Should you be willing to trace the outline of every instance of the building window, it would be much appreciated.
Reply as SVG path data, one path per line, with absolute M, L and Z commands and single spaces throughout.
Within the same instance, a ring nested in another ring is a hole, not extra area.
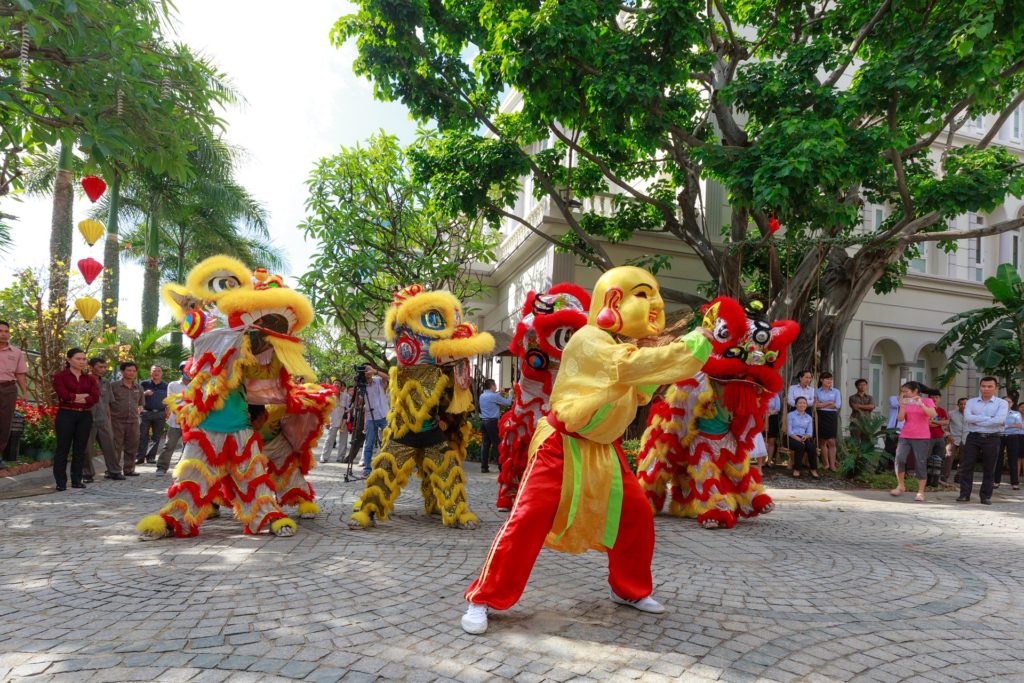
M 888 406 L 887 400 L 883 400 L 883 367 L 881 355 L 872 355 L 870 359 L 869 393 L 874 397 L 876 406 Z
M 884 207 L 871 204 L 865 204 L 863 210 L 863 232 L 868 233 L 879 230 L 885 219 L 885 214 Z
M 1021 141 L 1022 127 L 1022 116 L 1024 116 L 1024 112 L 1021 106 L 1018 106 L 1014 111 L 1012 116 L 1011 131 L 1011 139 L 1017 141 Z
M 921 273 L 927 273 L 927 249 L 929 248 L 923 242 L 916 245 L 918 256 L 910 260 L 909 267 L 913 271 Z
M 969 241 L 969 256 L 968 260 L 969 266 L 969 279 L 979 282 L 983 282 L 983 246 L 981 237 L 975 237 Z
M 1011 260 L 1014 268 L 1019 270 L 1020 266 L 1020 235 L 1019 232 L 1011 236 Z
M 972 121 L 972 125 L 975 130 L 979 132 L 983 131 L 984 125 L 984 115 L 977 115 Z

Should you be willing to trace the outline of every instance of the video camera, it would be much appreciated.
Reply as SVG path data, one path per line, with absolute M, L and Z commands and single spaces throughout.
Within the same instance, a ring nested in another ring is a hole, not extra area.
M 368 366 L 365 364 L 354 364 L 353 368 L 355 375 L 354 383 L 357 389 L 365 389 L 367 386 L 367 380 L 365 371 Z

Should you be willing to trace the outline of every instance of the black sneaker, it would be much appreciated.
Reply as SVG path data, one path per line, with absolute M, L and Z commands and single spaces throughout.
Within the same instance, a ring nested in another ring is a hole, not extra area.
M 56 491 L 65 491 L 66 489 L 66 484 L 56 484 L 55 489 L 56 487 Z
M 126 472 L 123 476 L 130 477 L 134 477 L 139 476 L 139 473 L 135 472 Z
M 78 489 L 82 489 L 86 488 L 86 487 L 85 483 L 81 482 L 76 482 L 71 484 L 71 487 L 74 488 Z
M 956 502 L 969 502 L 970 498 L 966 496 L 961 496 L 956 499 Z
M 987 498 L 984 498 L 979 501 L 983 505 L 992 505 L 991 499 Z
M 104 475 L 106 479 L 113 480 L 125 480 L 125 475 L 121 474 L 114 474 L 108 473 Z
M 93 483 L 95 478 L 91 477 L 83 477 L 83 478 L 82 482 L 87 484 L 89 483 Z

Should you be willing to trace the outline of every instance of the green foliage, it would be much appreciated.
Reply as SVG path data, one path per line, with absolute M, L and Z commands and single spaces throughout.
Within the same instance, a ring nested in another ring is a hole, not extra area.
M 839 440 L 837 444 L 839 453 L 839 472 L 843 477 L 853 478 L 875 471 L 880 463 L 888 458 L 889 454 L 876 446 L 878 439 L 886 435 L 886 418 L 879 414 L 872 414 L 866 418 L 850 420 L 851 437 Z
M 308 180 L 307 218 L 301 226 L 307 236 L 319 244 L 310 270 L 300 278 L 300 286 L 309 294 L 321 323 L 338 329 L 350 339 L 359 356 L 381 367 L 386 364 L 383 347 L 376 340 L 383 338 L 379 328 L 396 289 L 418 282 L 428 289 L 447 289 L 463 301 L 483 291 L 483 284 L 468 271 L 473 262 L 493 262 L 497 238 L 475 213 L 463 213 L 475 205 L 451 203 L 441 188 L 424 184 L 413 179 L 406 155 L 396 138 L 381 133 L 370 138 L 364 146 L 357 145 L 320 160 Z
M 1017 270 L 1011 263 L 999 264 L 996 276 L 987 278 L 984 284 L 993 297 L 993 305 L 964 311 L 943 322 L 951 326 L 935 345 L 938 351 L 952 350 L 945 373 L 938 380 L 943 387 L 971 362 L 984 374 L 989 374 L 1006 379 L 1010 387 L 1019 386 L 1024 379 L 1024 284 Z
M 661 0 L 633 3 L 610 0 L 415 2 L 357 0 L 358 11 L 337 21 L 331 37 L 337 46 L 351 39 L 359 50 L 354 70 L 372 80 L 377 98 L 404 103 L 417 120 L 436 122 L 438 131 L 410 152 L 417 179 L 432 185 L 444 206 L 497 222 L 516 204 L 523 180 L 548 199 L 568 227 L 546 236 L 560 248 L 603 268 L 614 264 L 602 244 L 628 241 L 639 231 L 669 232 L 703 262 L 714 293 L 740 295 L 752 287 L 768 295 L 772 314 L 800 312 L 803 334 L 793 360 L 806 363 L 814 313 L 832 321 L 819 346 L 830 350 L 872 286 L 882 293 L 898 287 L 920 240 L 945 232 L 946 220 L 968 211 L 989 210 L 1009 195 L 1024 195 L 1024 169 L 1005 148 L 942 134 L 978 115 L 1000 113 L 1024 87 L 1024 9 L 1017 2 L 860 2 L 799 3 L 750 0 L 709 3 Z M 711 179 L 724 186 L 734 219 L 717 239 L 705 223 L 702 182 Z M 860 229 L 863 201 L 895 208 L 887 220 L 868 231 Z M 597 208 L 581 210 L 568 202 L 601 196 L 615 197 L 614 216 Z M 773 213 L 785 230 L 771 238 L 766 227 Z M 933 143 L 949 145 L 940 162 L 932 158 Z M 829 286 L 819 289 L 812 283 L 827 274 Z M 690 304 L 701 298 L 675 295 Z
M 137 165 L 180 181 L 192 172 L 186 159 L 194 133 L 219 126 L 216 107 L 235 97 L 213 64 L 165 38 L 162 25 L 167 19 L 168 3 L 145 0 L 76 3 L 63 0 L 0 3 L 0 36 L 4 36 L 0 62 L 0 196 L 21 187 L 21 161 L 55 147 L 61 139 L 75 140 L 95 168 L 121 164 L 130 159 Z M 19 61 L 23 47 L 28 61 Z
M 303 333 L 306 352 L 305 357 L 310 366 L 316 371 L 320 382 L 327 383 L 340 378 L 350 386 L 355 382 L 353 366 L 364 363 L 365 359 L 359 353 L 353 340 L 349 337 L 339 333 L 338 329 L 322 322 L 316 322 Z

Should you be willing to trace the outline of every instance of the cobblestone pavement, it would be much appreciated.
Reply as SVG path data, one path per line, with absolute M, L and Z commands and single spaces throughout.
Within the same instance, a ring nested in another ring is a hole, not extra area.
M 778 491 L 778 511 L 729 531 L 702 531 L 691 520 L 657 519 L 656 595 L 669 608 L 662 616 L 645 615 L 607 600 L 605 558 L 596 552 L 574 557 L 543 551 L 521 603 L 493 616 L 486 636 L 466 636 L 458 627 L 463 590 L 476 573 L 503 516 L 493 510 L 495 475 L 470 474 L 471 501 L 484 522 L 478 531 L 447 530 L 420 512 L 418 485 L 404 494 L 394 518 L 373 531 L 349 531 L 342 523 L 361 485 L 342 482 L 342 465 L 329 464 L 313 473 L 325 513 L 317 520 L 302 522 L 295 538 L 246 537 L 230 518 L 209 521 L 198 538 L 146 543 L 137 541 L 132 527 L 140 516 L 159 508 L 167 481 L 147 468 L 134 481 L 97 483 L 85 490 L 0 501 L 0 680 L 147 681 L 295 680 L 564 680 L 885 681 L 1024 680 L 1024 504 L 1003 486 L 991 507 L 954 504 L 952 494 L 934 494 L 925 505 L 865 491 Z

